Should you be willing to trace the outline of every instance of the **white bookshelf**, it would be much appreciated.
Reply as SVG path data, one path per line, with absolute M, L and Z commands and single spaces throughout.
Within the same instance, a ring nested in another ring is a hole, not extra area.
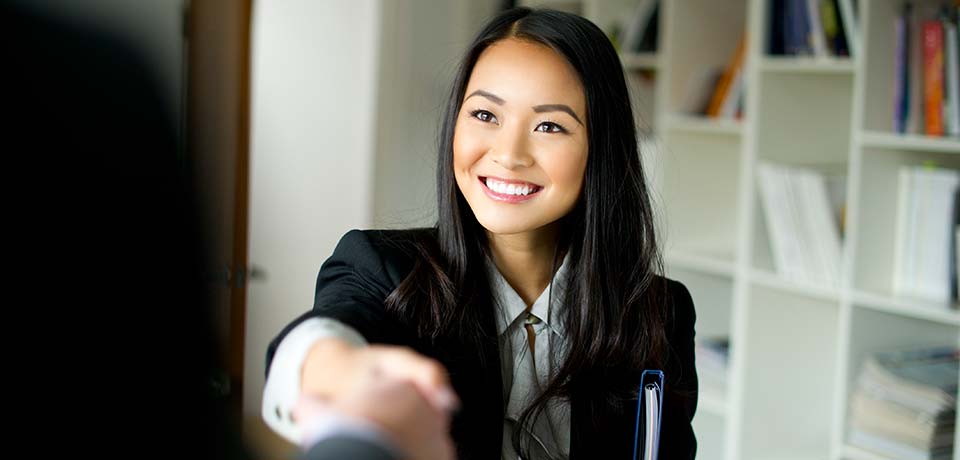
M 644 139 L 641 151 L 659 204 L 667 275 L 689 286 L 698 310 L 697 336 L 730 336 L 731 352 L 726 389 L 703 388 L 694 425 L 699 442 L 698 459 L 806 459 L 895 460 L 847 444 L 846 437 L 848 399 L 862 363 L 871 352 L 909 347 L 960 343 L 960 312 L 948 306 L 893 296 L 891 290 L 898 168 L 934 161 L 938 166 L 960 170 L 960 139 L 892 134 L 893 19 L 901 2 L 890 0 L 860 0 L 858 7 L 860 50 L 853 58 L 817 59 L 765 55 L 768 0 L 661 0 L 659 49 L 656 53 L 622 56 Z M 755 177 L 758 164 L 765 161 L 815 167 L 846 175 L 846 210 L 841 277 L 837 288 L 799 283 L 780 277 L 775 270 Z M 734 52 L 744 30 L 749 38 L 745 67 L 747 80 L 744 115 L 740 120 L 706 119 L 684 113 L 689 78 L 706 66 L 723 67 Z M 607 31 L 613 22 L 628 20 L 639 0 L 583 0 L 558 2 L 562 8 L 584 15 Z M 915 0 L 918 14 L 938 6 L 940 0 Z M 553 0 L 521 1 L 527 5 L 554 6 Z M 960 446 L 952 458 L 960 460 Z

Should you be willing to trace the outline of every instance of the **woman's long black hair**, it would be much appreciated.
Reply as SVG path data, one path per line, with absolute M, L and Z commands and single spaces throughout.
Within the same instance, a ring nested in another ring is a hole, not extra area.
M 512 438 L 514 446 L 523 457 L 528 459 L 530 442 L 522 427 L 529 427 L 551 401 L 568 400 L 575 391 L 578 398 L 588 398 L 592 414 L 604 413 L 603 406 L 622 412 L 636 396 L 636 388 L 611 388 L 604 377 L 613 369 L 638 369 L 662 366 L 667 348 L 663 294 L 662 263 L 655 234 L 654 214 L 639 156 L 637 134 L 623 69 L 614 47 L 599 27 L 577 15 L 549 10 L 522 8 L 509 9 L 492 18 L 472 41 L 459 66 L 445 110 L 440 131 L 437 176 L 438 219 L 435 236 L 416 242 L 418 256 L 413 271 L 387 299 L 387 307 L 416 324 L 421 335 L 432 338 L 454 335 L 478 345 L 485 339 L 480 329 L 481 310 L 492 308 L 489 281 L 485 273 L 486 235 L 456 184 L 453 166 L 453 134 L 470 75 L 481 53 L 497 41 L 512 38 L 545 45 L 564 57 L 577 72 L 585 92 L 588 136 L 588 156 L 582 193 L 574 209 L 561 220 L 561 251 L 569 252 L 569 269 L 560 314 L 566 330 L 564 360 L 546 387 L 523 413 Z M 552 261 L 556 270 L 559 256 Z

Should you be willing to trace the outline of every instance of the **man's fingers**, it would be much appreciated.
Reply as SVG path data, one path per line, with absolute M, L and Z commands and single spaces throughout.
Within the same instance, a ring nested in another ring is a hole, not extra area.
M 430 403 L 439 410 L 449 413 L 459 407 L 459 399 L 451 387 L 447 371 L 439 362 L 421 355 L 409 349 L 395 349 L 384 361 L 383 365 L 388 368 L 387 373 L 406 379 L 414 383 Z

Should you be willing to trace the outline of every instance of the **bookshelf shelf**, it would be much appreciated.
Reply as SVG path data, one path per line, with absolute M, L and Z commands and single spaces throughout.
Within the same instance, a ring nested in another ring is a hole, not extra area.
M 840 290 L 811 284 L 802 283 L 786 279 L 775 273 L 766 270 L 754 269 L 750 273 L 750 280 L 757 285 L 790 293 L 825 301 L 838 303 L 840 300 Z
M 960 327 L 960 312 L 947 305 L 937 304 L 922 300 L 901 298 L 860 291 L 854 291 L 853 300 L 857 307 L 872 309 L 897 314 L 907 317 L 926 320 Z
M 660 65 L 659 56 L 655 53 L 622 53 L 620 56 L 623 66 L 628 70 L 656 70 Z
M 960 139 L 947 137 L 934 137 L 911 134 L 902 135 L 875 131 L 864 131 L 861 135 L 861 142 L 864 147 L 883 149 L 908 150 L 914 151 L 956 154 L 960 154 Z
M 848 460 L 896 460 L 858 447 L 848 445 L 844 445 L 841 454 L 841 458 Z
M 669 130 L 706 134 L 718 134 L 734 136 L 741 136 L 743 129 L 743 125 L 741 121 L 735 119 L 715 118 L 709 118 L 704 116 L 700 116 L 680 114 L 671 114 L 666 119 L 666 126 Z
M 764 72 L 824 74 L 853 74 L 855 67 L 855 63 L 850 59 L 825 58 L 781 56 L 765 56 L 759 60 L 759 68 Z
M 672 250 L 665 257 L 665 262 L 669 265 L 679 268 L 689 270 L 725 277 L 733 277 L 734 273 L 734 264 L 731 258 L 724 258 L 714 255 L 704 255 L 684 250 Z

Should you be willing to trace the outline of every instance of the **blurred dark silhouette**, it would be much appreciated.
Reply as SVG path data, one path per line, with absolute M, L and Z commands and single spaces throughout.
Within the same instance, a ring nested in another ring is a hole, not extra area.
M 5 93 L 2 150 L 8 160 L 3 181 L 13 213 L 6 219 L 12 231 L 8 267 L 13 269 L 7 324 L 15 326 L 24 337 L 9 341 L 16 377 L 10 380 L 32 395 L 14 403 L 10 421 L 42 436 L 32 445 L 45 453 L 58 450 L 127 458 L 247 458 L 239 439 L 238 418 L 229 413 L 211 383 L 218 355 L 211 331 L 208 297 L 203 280 L 202 246 L 189 160 L 178 153 L 175 132 L 156 82 L 135 50 L 105 33 L 44 15 L 12 2 L 0 3 L 2 82 Z

